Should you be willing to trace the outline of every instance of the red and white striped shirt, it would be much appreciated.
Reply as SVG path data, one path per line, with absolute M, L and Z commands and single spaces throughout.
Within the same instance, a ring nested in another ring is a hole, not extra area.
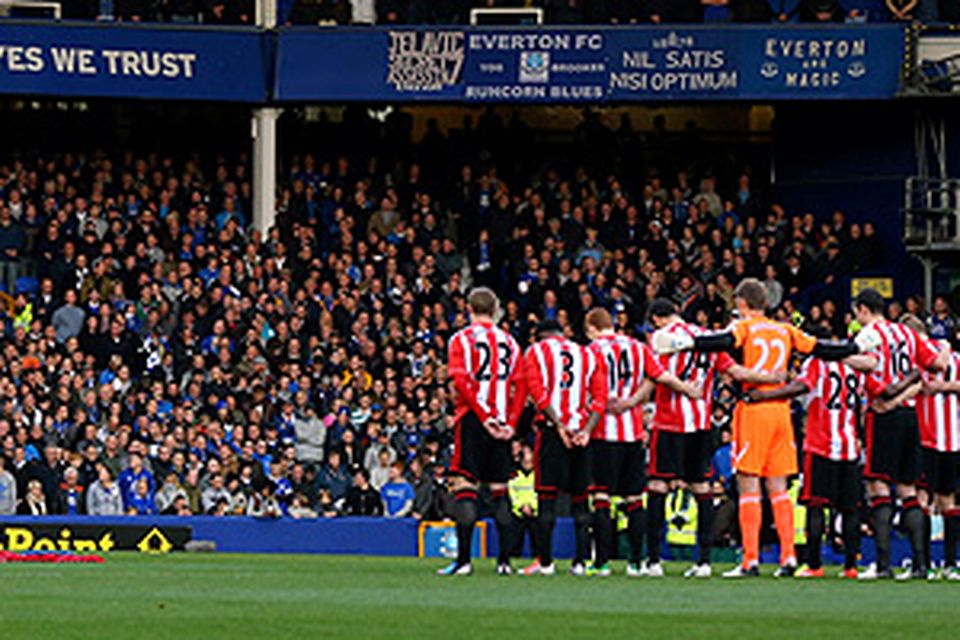
M 918 395 L 917 410 L 920 427 L 921 445 L 926 448 L 933 449 L 939 452 L 956 452 L 960 450 L 960 403 L 956 393 L 935 393 L 931 395 Z M 952 353 L 946 370 L 938 373 L 923 372 L 923 376 L 926 381 L 937 380 L 947 382 L 956 382 L 960 377 L 960 355 Z
M 589 346 L 604 365 L 610 398 L 627 399 L 634 395 L 639 389 L 645 377 L 658 378 L 665 371 L 648 345 L 628 336 L 610 333 L 599 336 Z M 639 405 L 630 410 L 619 414 L 607 413 L 602 421 L 596 426 L 592 435 L 592 439 L 610 442 L 632 442 L 641 441 L 643 434 L 643 408 Z
M 604 413 L 608 400 L 608 388 L 604 364 L 592 350 L 560 336 L 553 336 L 537 342 L 528 349 L 525 356 L 525 379 L 529 394 L 538 411 L 542 411 L 549 405 L 572 431 L 583 428 L 591 412 Z
M 713 384 L 716 372 L 725 372 L 735 365 L 735 361 L 727 353 L 705 353 L 689 351 L 659 356 L 659 363 L 677 378 L 694 386 L 702 388 L 703 394 L 701 399 L 692 399 L 664 385 L 658 385 L 656 389 L 654 414 L 652 428 L 670 432 L 687 433 L 710 430 L 711 426 Z M 682 333 L 692 336 L 702 335 L 706 332 L 698 326 L 678 321 L 662 329 L 669 334 Z
M 878 363 L 875 369 L 867 375 L 866 384 L 868 398 L 871 402 L 891 385 L 900 381 L 914 368 L 929 369 L 937 357 L 937 353 L 926 340 L 921 340 L 915 331 L 905 325 L 883 319 L 875 322 L 871 325 L 881 336 L 881 345 L 870 353 L 877 356 Z M 903 406 L 915 406 L 916 400 L 911 398 Z
M 457 421 L 471 410 L 483 422 L 492 416 L 505 424 L 515 427 L 525 401 L 523 386 L 520 347 L 511 335 L 490 323 L 475 322 L 454 335 L 448 344 L 448 368 L 457 392 L 456 415 Z
M 829 362 L 810 357 L 804 364 L 798 379 L 808 389 L 807 400 L 807 424 L 803 450 L 835 461 L 853 461 L 859 459 L 860 452 L 857 436 L 860 404 L 863 392 L 864 374 L 840 362 Z

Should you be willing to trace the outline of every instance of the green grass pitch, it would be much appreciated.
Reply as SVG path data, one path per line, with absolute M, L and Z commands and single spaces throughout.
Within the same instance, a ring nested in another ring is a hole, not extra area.
M 766 577 L 740 583 L 712 579 L 693 583 L 678 576 L 686 565 L 668 565 L 670 576 L 662 580 L 628 579 L 621 574 L 607 579 L 557 576 L 551 578 L 495 577 L 491 561 L 481 561 L 470 578 L 439 578 L 432 573 L 442 563 L 436 560 L 360 557 L 220 554 L 153 556 L 113 554 L 104 565 L 0 565 L 0 626 L 3 638 L 263 638 L 480 638 L 552 640 L 556 638 L 759 638 L 792 637 L 898 638 L 954 637 L 960 599 L 960 583 L 852 583 L 830 578 L 814 583 Z

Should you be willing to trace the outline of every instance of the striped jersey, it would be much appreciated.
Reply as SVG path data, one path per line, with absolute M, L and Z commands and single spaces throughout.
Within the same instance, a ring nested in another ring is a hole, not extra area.
M 917 411 L 920 428 L 921 443 L 923 447 L 942 452 L 960 452 L 960 404 L 956 393 L 941 393 L 917 396 Z M 945 372 L 922 372 L 925 381 L 937 380 L 947 382 L 956 382 L 960 377 L 960 355 L 952 353 Z
M 608 400 L 608 388 L 604 363 L 593 351 L 577 343 L 560 336 L 552 336 L 537 342 L 528 349 L 525 356 L 525 382 L 530 396 L 539 412 L 550 406 L 570 430 L 579 430 L 583 428 L 591 411 L 604 414 Z
M 881 335 L 881 345 L 871 353 L 879 359 L 875 369 L 867 375 L 866 386 L 868 397 L 871 402 L 891 385 L 901 381 L 914 368 L 928 369 L 937 358 L 937 351 L 925 340 L 921 340 L 915 331 L 905 325 L 883 319 L 875 322 L 870 326 Z M 912 398 L 905 402 L 904 406 L 915 406 L 916 399 Z
M 639 389 L 645 378 L 659 378 L 665 371 L 648 345 L 628 336 L 611 333 L 601 335 L 590 344 L 589 348 L 603 364 L 606 374 L 610 398 L 627 399 L 634 395 Z M 592 439 L 610 442 L 632 442 L 641 441 L 643 434 L 643 408 L 639 405 L 620 414 L 607 413 L 604 418 L 596 427 L 592 435 Z
M 455 334 L 448 343 L 448 368 L 457 392 L 456 415 L 457 421 L 471 410 L 483 422 L 492 416 L 503 423 L 515 427 L 525 400 L 522 383 L 521 351 L 515 339 L 508 333 L 490 323 L 475 322 Z
M 807 406 L 807 420 L 803 451 L 837 461 L 853 461 L 859 459 L 858 426 L 861 399 L 863 395 L 864 374 L 841 362 L 830 362 L 815 358 L 808 358 L 804 364 L 798 379 L 808 390 L 806 398 Z
M 659 361 L 663 368 L 681 380 L 702 389 L 703 394 L 701 399 L 692 399 L 664 385 L 658 385 L 656 389 L 653 428 L 659 430 L 682 433 L 688 433 L 710 430 L 711 420 L 713 385 L 717 371 L 724 373 L 736 364 L 733 358 L 725 353 L 707 353 L 692 351 L 686 351 L 673 354 L 659 356 Z M 692 336 L 702 335 L 706 332 L 698 326 L 679 321 L 664 328 L 663 331 L 671 334 L 682 333 Z

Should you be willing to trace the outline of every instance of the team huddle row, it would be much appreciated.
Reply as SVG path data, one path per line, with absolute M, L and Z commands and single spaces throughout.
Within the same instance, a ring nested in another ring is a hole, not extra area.
M 480 287 L 469 294 L 472 323 L 450 339 L 448 363 L 457 398 L 455 449 L 450 471 L 456 504 L 458 556 L 440 575 L 466 575 L 472 572 L 470 553 L 480 484 L 489 485 L 500 542 L 496 573 L 510 576 L 509 552 L 515 542 L 506 485 L 512 467 L 509 442 L 527 401 L 536 407 L 535 482 L 538 499 L 537 528 L 539 557 L 522 572 L 527 575 L 554 575 L 552 544 L 558 494 L 570 495 L 577 544 L 570 574 L 609 576 L 614 534 L 610 498 L 621 496 L 627 512 L 628 576 L 663 576 L 659 555 L 667 492 L 673 480 L 683 480 L 698 500 L 698 558 L 685 576 L 709 578 L 714 511 L 710 483 L 712 387 L 720 374 L 740 383 L 742 392 L 734 410 L 732 463 L 737 475 L 743 562 L 722 575 L 735 578 L 759 575 L 762 481 L 767 489 L 782 553 L 776 576 L 823 577 L 820 551 L 827 507 L 842 514 L 845 565 L 842 577 L 868 579 L 891 577 L 890 546 L 894 506 L 890 485 L 895 485 L 903 526 L 909 534 L 913 555 L 912 569 L 897 578 L 929 578 L 929 506 L 945 517 L 945 577 L 960 579 L 954 568 L 960 515 L 954 503 L 960 445 L 958 406 L 960 359 L 948 346 L 927 339 L 921 322 L 889 322 L 883 317 L 884 299 L 874 290 L 862 291 L 853 304 L 861 330 L 852 341 L 811 334 L 765 317 L 766 291 L 759 281 L 747 278 L 736 288 L 735 301 L 739 317 L 723 332 L 708 332 L 681 319 L 672 301 L 655 300 L 648 309 L 655 330 L 648 344 L 616 332 L 609 312 L 594 308 L 585 318 L 588 347 L 566 338 L 556 321 L 541 322 L 537 341 L 523 353 L 511 335 L 494 325 L 499 303 L 493 291 Z M 807 415 L 801 500 L 807 507 L 808 558 L 799 573 L 794 542 L 794 507 L 787 491 L 787 480 L 799 471 L 789 400 L 805 394 Z M 878 562 L 858 573 L 861 487 L 866 478 Z M 648 462 L 644 447 L 642 405 L 651 393 L 655 393 Z M 798 377 L 787 383 L 787 375 L 794 353 L 808 356 Z M 861 470 L 860 425 L 864 424 L 865 466 Z

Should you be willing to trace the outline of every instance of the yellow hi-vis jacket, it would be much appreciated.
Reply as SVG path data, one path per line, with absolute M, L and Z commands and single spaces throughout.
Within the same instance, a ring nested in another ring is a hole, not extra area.
M 522 470 L 518 470 L 517 474 L 508 484 L 508 493 L 513 513 L 519 517 L 523 516 L 522 509 L 525 505 L 530 507 L 534 516 L 536 516 L 538 507 L 537 496 L 535 489 L 535 478 L 534 471 L 525 472 Z
M 666 540 L 669 545 L 692 546 L 696 544 L 698 510 L 695 496 L 688 489 L 677 489 L 667 495 L 665 513 L 667 528 Z

